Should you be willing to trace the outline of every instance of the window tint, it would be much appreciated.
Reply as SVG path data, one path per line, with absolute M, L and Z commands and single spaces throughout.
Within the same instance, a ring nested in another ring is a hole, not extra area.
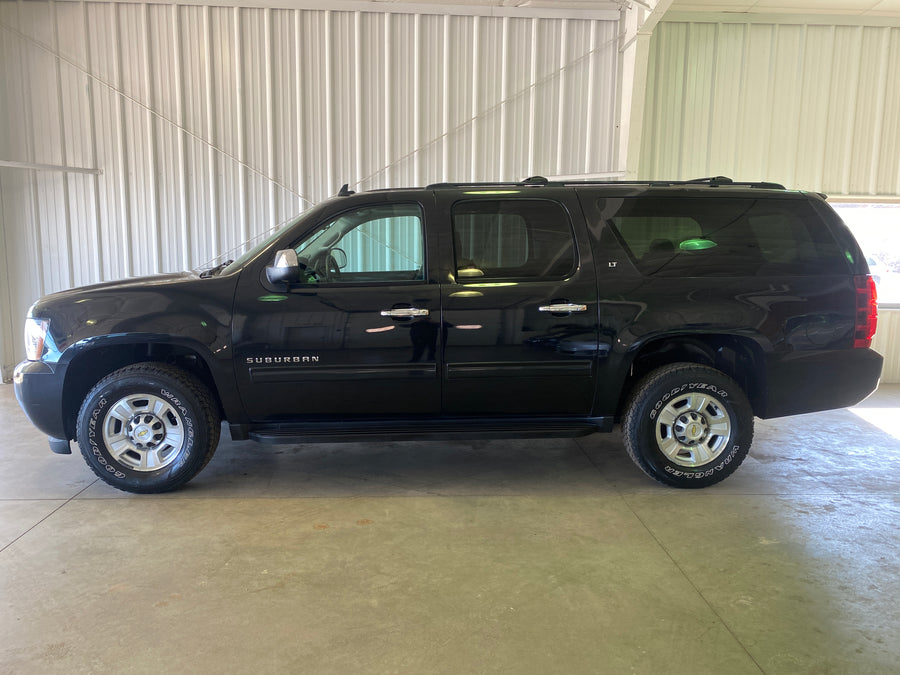
M 544 200 L 484 200 L 456 203 L 452 214 L 457 276 L 458 281 L 471 281 L 483 278 L 564 278 L 573 272 L 576 265 L 575 245 L 569 215 L 560 203 Z
M 348 212 L 327 223 L 296 245 L 299 261 L 310 270 L 310 283 L 336 282 L 341 283 L 388 282 L 424 280 L 424 246 L 422 209 L 416 204 L 393 204 L 362 208 Z
M 819 275 L 848 273 L 848 268 L 843 251 L 807 201 L 792 199 L 721 199 L 673 198 L 630 198 L 602 199 L 597 205 L 618 233 L 639 270 L 646 275 L 685 276 Z

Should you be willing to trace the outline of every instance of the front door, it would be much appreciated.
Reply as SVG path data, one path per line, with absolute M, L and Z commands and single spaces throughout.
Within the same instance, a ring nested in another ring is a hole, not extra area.
M 440 212 L 450 213 L 453 253 L 442 292 L 444 319 L 444 412 L 453 415 L 490 416 L 590 416 L 594 396 L 598 334 L 596 277 L 578 205 L 571 194 L 555 199 L 513 197 L 498 198 L 495 192 L 471 190 L 461 197 L 448 192 L 438 204 Z
M 286 421 L 296 419 L 327 419 L 330 415 L 366 417 L 436 414 L 440 409 L 440 383 L 438 371 L 440 305 L 439 284 L 428 276 L 423 204 L 411 201 L 356 206 L 329 217 L 291 243 L 305 271 L 303 282 L 281 291 L 268 284 L 263 273 L 243 273 L 236 296 L 234 322 L 236 375 L 243 402 L 251 421 Z

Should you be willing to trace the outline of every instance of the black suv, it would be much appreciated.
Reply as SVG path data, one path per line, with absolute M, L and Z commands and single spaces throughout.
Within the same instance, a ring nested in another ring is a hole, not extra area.
M 212 457 L 224 418 L 233 438 L 280 444 L 320 441 L 574 436 L 611 429 L 620 419 L 628 453 L 643 471 L 667 485 L 690 488 L 712 485 L 733 472 L 749 452 L 754 416 L 769 418 L 847 406 L 863 400 L 878 384 L 883 359 L 869 348 L 876 323 L 875 289 L 864 257 L 852 235 L 820 194 L 792 191 L 771 183 L 736 183 L 722 177 L 685 182 L 551 182 L 538 177 L 517 183 L 437 184 L 422 188 L 351 193 L 345 188 L 233 262 L 209 270 L 105 283 L 50 295 L 32 306 L 26 324 L 27 357 L 14 374 L 18 401 L 57 452 L 67 452 L 74 438 L 91 468 L 110 485 L 133 492 L 161 492 L 179 487 L 199 472 Z

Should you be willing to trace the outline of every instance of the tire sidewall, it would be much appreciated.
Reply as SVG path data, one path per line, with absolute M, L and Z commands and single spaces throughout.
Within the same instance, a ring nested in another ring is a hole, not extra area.
M 718 482 L 732 473 L 747 455 L 752 438 L 752 417 L 746 397 L 734 381 L 709 369 L 692 369 L 673 372 L 651 384 L 634 411 L 637 416 L 639 441 L 636 445 L 640 460 L 657 479 L 668 484 L 680 487 L 704 487 Z M 674 397 L 693 392 L 710 394 L 725 408 L 731 422 L 731 436 L 727 447 L 710 463 L 698 467 L 687 467 L 674 463 L 659 449 L 656 439 L 656 426 L 659 414 Z
M 174 379 L 162 375 L 114 374 L 94 387 L 84 402 L 79 414 L 77 435 L 82 454 L 98 475 L 111 485 L 131 491 L 162 491 L 176 487 L 196 473 L 205 459 L 206 425 L 201 418 L 202 406 L 192 392 Z M 172 406 L 185 430 L 186 442 L 175 461 L 156 471 L 136 471 L 119 463 L 109 451 L 103 439 L 103 427 L 111 406 L 123 398 L 135 394 L 153 395 L 165 400 Z

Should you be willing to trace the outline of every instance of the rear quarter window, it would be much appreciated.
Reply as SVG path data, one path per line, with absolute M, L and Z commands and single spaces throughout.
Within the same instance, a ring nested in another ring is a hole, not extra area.
M 789 199 L 645 197 L 601 198 L 597 205 L 607 223 L 612 226 L 641 274 L 656 276 L 734 276 L 825 275 L 850 273 L 846 254 L 811 205 L 805 200 Z

